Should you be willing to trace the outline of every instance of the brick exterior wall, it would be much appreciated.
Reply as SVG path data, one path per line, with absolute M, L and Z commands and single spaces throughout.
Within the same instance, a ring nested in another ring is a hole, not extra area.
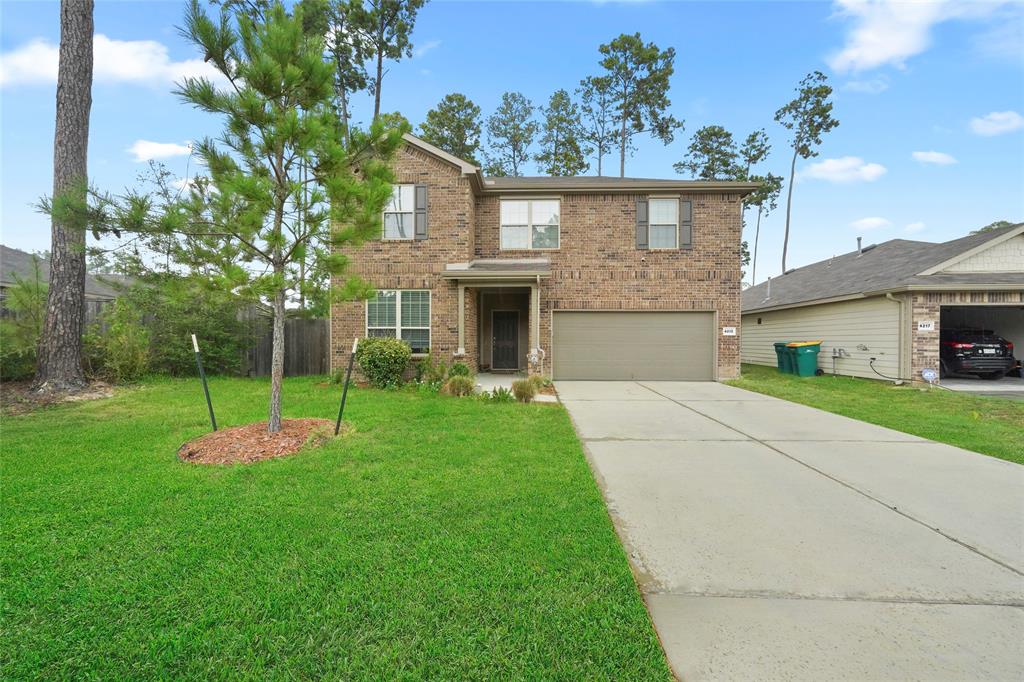
M 939 345 L 942 306 L 963 305 L 1011 305 L 1024 303 L 1024 291 L 938 291 L 934 292 L 914 292 L 909 295 L 911 309 L 910 332 L 911 345 L 910 352 L 912 378 L 919 380 L 923 369 L 930 368 L 939 371 Z M 935 329 L 931 332 L 918 331 L 918 321 L 934 321 Z
M 429 239 L 422 242 L 371 242 L 351 253 L 353 271 L 381 289 L 424 288 L 432 290 L 432 355 L 450 362 L 457 347 L 458 315 L 458 287 L 438 276 L 446 263 L 463 262 L 476 258 L 510 258 L 545 257 L 551 260 L 551 277 L 540 282 L 540 344 L 550 359 L 552 314 L 559 310 L 619 310 L 716 311 L 718 328 L 725 326 L 740 327 L 740 273 L 741 204 L 739 194 L 685 194 L 693 203 L 693 247 L 682 251 L 636 250 L 635 245 L 636 200 L 648 195 L 572 193 L 560 194 L 560 248 L 556 250 L 499 250 L 499 196 L 475 196 L 459 170 L 414 148 L 406 146 L 396 162 L 397 182 L 428 184 Z M 352 337 L 365 335 L 363 302 L 335 305 L 332 309 L 332 368 L 346 363 Z M 739 336 L 717 336 L 717 377 L 733 378 L 739 374 Z M 477 292 L 468 288 L 465 322 L 467 362 L 476 368 L 478 361 Z

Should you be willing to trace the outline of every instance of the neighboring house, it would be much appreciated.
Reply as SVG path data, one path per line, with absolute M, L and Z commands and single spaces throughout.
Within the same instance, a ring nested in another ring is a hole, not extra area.
M 418 357 L 428 353 L 447 362 L 464 361 L 477 371 L 527 371 L 552 375 L 558 379 L 717 379 L 737 376 L 739 365 L 741 198 L 755 186 L 747 183 L 592 177 L 484 178 L 476 167 L 408 134 L 395 163 L 396 183 L 393 200 L 384 212 L 382 236 L 349 253 L 353 272 L 379 289 L 375 299 L 333 305 L 331 325 L 332 368 L 344 367 L 354 339 L 370 336 L 399 337 L 409 342 Z
M 1018 356 L 1024 351 L 1024 223 L 941 243 L 933 243 L 896 239 L 794 270 L 743 292 L 742 362 L 775 366 L 774 341 L 823 340 L 818 368 L 830 372 L 872 378 L 891 377 L 920 379 L 923 369 L 939 370 L 940 334 L 941 328 L 969 327 L 990 329 L 1014 343 Z
M 99 275 L 87 274 L 85 286 L 85 320 L 87 324 L 95 320 L 104 307 L 120 296 L 118 285 L 130 284 L 131 279 L 120 275 Z M 28 281 L 35 276 L 32 262 L 33 254 L 9 247 L 0 245 L 0 312 L 7 313 L 3 303 L 5 296 L 4 291 L 15 284 L 15 277 Z M 40 274 L 44 282 L 49 281 L 49 264 L 47 259 L 39 257 Z

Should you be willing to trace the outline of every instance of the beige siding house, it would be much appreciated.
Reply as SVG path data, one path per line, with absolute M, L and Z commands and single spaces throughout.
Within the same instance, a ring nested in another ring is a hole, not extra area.
M 796 269 L 745 291 L 742 298 L 741 362 L 775 366 L 774 341 L 822 340 L 819 367 L 822 372 L 881 379 L 919 380 L 926 369 L 941 371 L 940 338 L 943 329 L 968 327 L 990 329 L 1015 344 L 1018 359 L 1024 350 L 1024 223 L 941 243 L 893 240 Z

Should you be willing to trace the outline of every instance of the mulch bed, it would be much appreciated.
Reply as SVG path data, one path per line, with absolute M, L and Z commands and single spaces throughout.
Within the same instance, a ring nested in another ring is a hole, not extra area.
M 178 457 L 184 462 L 202 464 L 247 464 L 263 460 L 293 455 L 307 445 L 318 445 L 333 436 L 334 423 L 328 419 L 284 419 L 281 431 L 273 434 L 267 433 L 267 421 L 212 432 L 184 444 L 178 449 Z M 343 432 L 347 426 L 342 423 Z

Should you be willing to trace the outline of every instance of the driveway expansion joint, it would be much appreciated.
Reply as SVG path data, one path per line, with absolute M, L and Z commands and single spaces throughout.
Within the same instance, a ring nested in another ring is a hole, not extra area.
M 1024 609 L 1024 599 L 996 600 L 974 599 L 932 599 L 908 597 L 884 597 L 841 595 L 812 595 L 787 592 L 763 591 L 741 592 L 688 591 L 648 589 L 642 592 L 650 596 L 689 598 L 793 600 L 806 601 L 837 602 L 857 602 L 887 604 L 974 606 L 991 606 Z

